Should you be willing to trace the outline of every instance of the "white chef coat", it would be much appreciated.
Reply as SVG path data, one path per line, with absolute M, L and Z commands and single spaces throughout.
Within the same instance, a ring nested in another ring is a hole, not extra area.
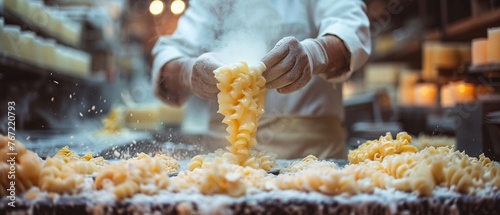
M 185 57 L 197 57 L 206 52 L 224 50 L 223 46 L 236 47 L 230 54 L 226 55 L 228 64 L 238 59 L 247 60 L 259 60 L 281 39 L 287 36 L 293 36 L 300 41 L 309 38 L 315 38 L 329 34 L 335 35 L 342 40 L 351 53 L 350 66 L 350 72 L 342 77 L 327 81 L 317 76 L 313 76 L 312 80 L 303 88 L 290 94 L 280 94 L 275 90 L 268 90 L 264 117 L 268 115 L 273 116 L 334 116 L 343 121 L 342 89 L 341 82 L 349 77 L 351 73 L 362 66 L 366 61 L 371 50 L 369 27 L 369 21 L 363 10 L 365 4 L 360 0 L 243 0 L 239 1 L 229 0 L 210 1 L 204 0 L 191 0 L 185 13 L 179 20 L 178 27 L 172 36 L 160 36 L 152 52 L 155 58 L 153 65 L 153 78 L 156 78 L 161 67 L 168 62 L 175 59 Z M 195 97 L 189 101 L 199 105 L 187 105 L 187 115 L 196 116 L 196 125 L 202 125 L 214 118 L 222 119 L 221 115 L 216 113 L 218 105 L 216 100 L 200 101 Z M 204 112 L 208 111 L 208 117 L 202 117 Z M 256 51 L 253 47 L 265 47 Z

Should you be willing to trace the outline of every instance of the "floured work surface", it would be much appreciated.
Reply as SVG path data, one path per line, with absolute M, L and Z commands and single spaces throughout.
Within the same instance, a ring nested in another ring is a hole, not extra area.
M 318 193 L 308 193 L 297 191 L 276 191 L 266 192 L 258 191 L 236 198 L 225 195 L 215 195 L 209 196 L 196 193 L 180 193 L 162 192 L 154 196 L 139 195 L 120 201 L 113 201 L 110 192 L 99 192 L 80 194 L 76 196 L 63 195 L 55 199 L 40 196 L 36 201 L 26 201 L 21 198 L 17 199 L 16 208 L 7 208 L 8 199 L 1 200 L 0 214 L 19 212 L 23 214 L 110 214 L 240 214 L 375 214 L 486 214 L 500 214 L 500 192 L 485 192 L 480 195 L 473 196 L 455 193 L 444 190 L 435 190 L 433 197 L 417 197 L 411 194 L 398 191 L 376 189 L 373 194 L 368 194 L 329 196 Z
M 40 162 L 37 173 L 38 177 L 30 177 L 37 171 L 29 171 L 30 175 L 20 174 L 16 189 L 15 208 L 9 206 L 10 196 L 3 194 L 0 206 L 0 214 L 12 213 L 29 214 L 149 214 L 153 213 L 170 214 L 359 214 L 465 214 L 500 214 L 499 166 L 485 157 L 472 158 L 446 147 L 429 147 L 416 152 L 402 152 L 389 155 L 387 144 L 407 143 L 407 134 L 402 133 L 394 140 L 389 134 L 377 140 L 367 142 L 357 150 L 351 152 L 349 164 L 345 165 L 340 162 L 319 160 L 313 156 L 308 156 L 301 160 L 278 160 L 271 170 L 280 169 L 280 175 L 268 174 L 264 170 L 227 165 L 209 165 L 204 169 L 187 170 L 187 161 L 179 162 L 164 155 L 150 156 L 142 153 L 128 160 L 110 162 L 90 154 L 81 156 L 65 147 L 52 157 Z M 17 151 L 21 154 L 16 167 L 21 171 L 29 161 L 37 161 L 36 155 L 23 148 L 22 144 L 18 142 Z M 172 172 L 178 172 L 180 176 L 168 177 Z M 385 158 L 376 154 L 385 150 Z M 425 172 L 418 165 L 428 165 Z M 0 181 L 4 192 L 4 181 Z M 442 169 L 435 169 L 436 165 Z

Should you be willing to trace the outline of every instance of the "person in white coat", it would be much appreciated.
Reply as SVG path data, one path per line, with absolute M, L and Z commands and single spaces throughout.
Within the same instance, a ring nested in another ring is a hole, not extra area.
M 345 159 L 347 154 L 343 124 L 343 111 L 341 85 L 351 74 L 365 63 L 371 50 L 369 21 L 364 11 L 364 3 L 359 0 L 285 0 L 219 1 L 191 0 L 188 8 L 179 21 L 178 26 L 173 35 L 160 37 L 152 51 L 154 58 L 152 73 L 156 96 L 167 104 L 179 106 L 194 95 L 196 99 L 205 101 L 195 107 L 195 112 L 186 114 L 198 114 L 205 110 L 209 111 L 207 139 L 207 148 L 221 148 L 229 144 L 225 138 L 225 127 L 221 122 L 222 116 L 216 113 L 218 107 L 216 98 L 218 91 L 213 72 L 218 67 L 235 62 L 239 57 L 244 58 L 245 53 L 254 57 L 250 59 L 263 61 L 267 68 L 262 75 L 266 78 L 267 95 L 265 113 L 259 123 L 257 134 L 257 148 L 275 153 L 282 159 L 300 158 L 312 154 L 320 158 Z M 240 47 L 225 55 L 221 44 L 226 44 L 226 48 Z M 263 47 L 264 52 L 256 51 L 255 47 Z

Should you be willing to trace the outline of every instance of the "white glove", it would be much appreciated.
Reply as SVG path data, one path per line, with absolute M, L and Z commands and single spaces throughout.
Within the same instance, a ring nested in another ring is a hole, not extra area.
M 189 97 L 193 93 L 201 98 L 210 99 L 216 98 L 217 94 L 219 91 L 216 86 L 217 80 L 215 79 L 213 71 L 224 64 L 221 61 L 217 60 L 214 53 L 206 53 L 196 58 L 180 58 L 169 62 L 162 67 L 154 81 L 155 95 L 167 104 L 178 106 L 182 105 Z
M 321 44 L 315 39 L 307 39 L 301 42 L 299 42 L 295 37 L 286 37 L 281 39 L 271 51 L 263 57 L 262 62 L 266 64 L 267 69 L 263 74 L 267 81 L 266 86 L 268 88 L 276 88 L 279 93 L 290 93 L 298 90 L 305 86 L 311 79 L 313 73 L 318 74 L 324 72 L 328 66 L 328 58 L 325 50 Z
M 201 98 L 208 99 L 213 99 L 217 97 L 219 90 L 216 86 L 218 82 L 215 77 L 213 71 L 218 68 L 224 65 L 220 60 L 218 60 L 215 53 L 209 52 L 202 55 L 195 59 L 191 59 L 184 68 L 188 68 L 182 73 L 186 73 L 189 78 L 189 85 L 192 92 L 196 95 Z

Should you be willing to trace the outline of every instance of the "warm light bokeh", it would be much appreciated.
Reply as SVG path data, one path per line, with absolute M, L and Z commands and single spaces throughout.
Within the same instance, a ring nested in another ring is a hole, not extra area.
M 164 9 L 164 3 L 160 0 L 155 0 L 151 2 L 149 9 L 150 13 L 154 15 L 158 15 L 162 13 Z
M 171 9 L 170 7 L 172 13 L 176 15 L 183 13 L 186 7 L 186 5 L 184 1 L 182 0 L 174 0 L 171 5 Z

